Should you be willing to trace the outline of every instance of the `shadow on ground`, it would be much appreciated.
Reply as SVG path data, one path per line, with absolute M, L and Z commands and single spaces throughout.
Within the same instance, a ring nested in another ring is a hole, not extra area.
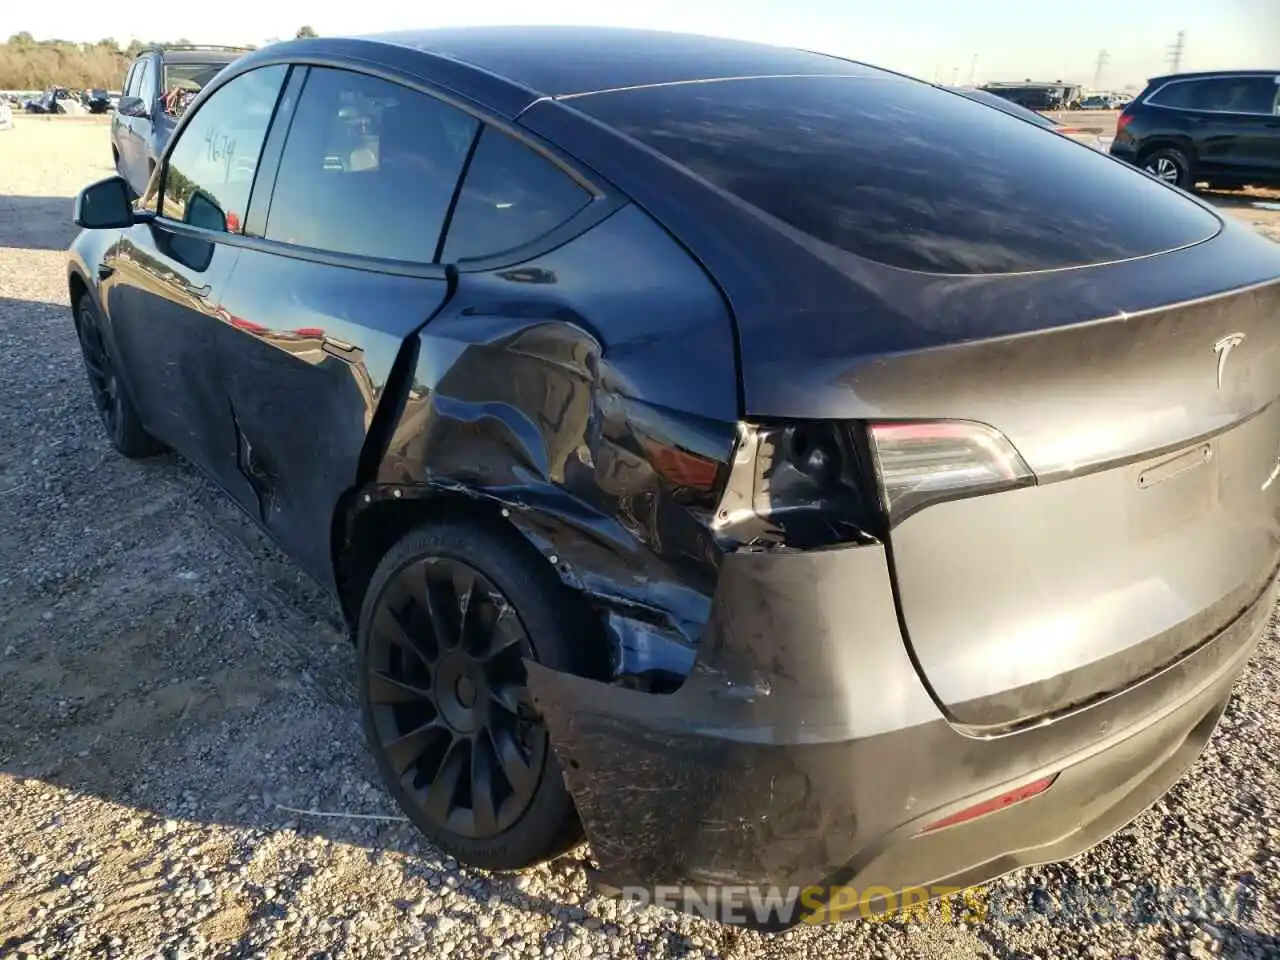
M 72 221 L 74 199 L 70 197 L 16 196 L 0 195 L 0 223 L 6 226 L 0 233 L 0 248 L 6 247 L 45 250 L 66 250 L 79 231 Z

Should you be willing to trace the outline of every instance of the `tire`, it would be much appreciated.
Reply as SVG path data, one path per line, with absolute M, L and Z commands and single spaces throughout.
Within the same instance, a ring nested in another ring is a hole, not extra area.
M 366 591 L 357 627 L 358 686 L 365 734 L 383 780 L 405 814 L 437 847 L 463 862 L 488 870 L 517 870 L 557 857 L 581 841 L 582 828 L 545 728 L 528 697 L 523 656 L 555 670 L 588 673 L 583 638 L 590 635 L 583 605 L 561 582 L 544 559 L 522 541 L 478 522 L 451 520 L 419 526 L 396 543 L 381 560 Z M 501 650 L 484 661 L 473 651 Z
M 1191 162 L 1185 153 L 1180 149 L 1169 147 L 1155 150 L 1144 156 L 1141 162 L 1142 168 L 1158 179 L 1189 191 L 1193 186 Z
M 164 450 L 164 446 L 146 431 L 106 348 L 101 323 L 93 300 L 87 292 L 80 299 L 76 307 L 75 324 L 91 392 L 97 409 L 109 439 L 118 452 L 130 459 L 140 459 L 156 455 Z

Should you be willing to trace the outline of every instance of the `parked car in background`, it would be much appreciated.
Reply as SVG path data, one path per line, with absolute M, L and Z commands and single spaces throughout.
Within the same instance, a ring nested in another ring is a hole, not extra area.
M 1086 110 L 1106 110 L 1112 108 L 1111 98 L 1103 95 L 1092 95 L 1081 99 L 1078 103 L 1079 109 Z
M 1098 130 L 1068 124 L 1006 99 L 989 91 L 978 88 L 958 87 L 948 87 L 954 92 L 1041 127 L 1054 131 L 1083 143 L 1095 149 L 1105 152 L 1107 147 Z
M 111 99 L 107 91 L 101 88 L 92 88 L 82 92 L 80 99 L 82 104 L 89 113 L 96 114 L 107 113 L 111 108 Z
M 67 106 L 72 100 L 71 95 L 65 87 L 53 86 L 44 91 L 39 97 L 26 101 L 24 105 L 25 112 L 33 114 L 54 114 L 67 112 Z
M 1125 95 L 1115 95 L 1109 98 L 1109 109 L 1121 109 L 1131 101 L 1132 97 Z
M 488 869 L 524 868 L 590 838 L 600 890 L 679 884 L 710 897 L 820 885 L 784 915 L 748 918 L 764 926 L 841 919 L 820 884 L 891 891 L 973 887 L 1019 866 L 1073 856 L 1122 827 L 1169 789 L 1202 752 L 1272 614 L 1279 549 L 1280 246 L 1137 170 L 938 86 L 817 53 L 665 32 L 549 27 L 458 29 L 285 42 L 245 56 L 212 81 L 159 157 L 159 172 L 135 204 L 118 176 L 79 194 L 67 286 L 92 397 L 111 443 L 129 458 L 175 448 L 209 475 L 337 598 L 352 632 L 364 732 L 382 778 L 411 821 L 452 857 Z
M 130 67 L 111 127 L 111 142 L 114 166 L 136 193 L 141 194 L 164 147 L 187 106 L 203 87 L 226 66 L 250 48 L 184 45 L 150 49 L 139 54 Z
M 1166 182 L 1188 189 L 1203 181 L 1213 188 L 1237 188 L 1250 185 L 1271 187 L 1280 186 L 1280 70 L 1251 71 L 1220 71 L 1162 76 L 1150 80 L 1144 92 L 1128 104 L 1119 116 L 1110 154 L 1134 164 Z

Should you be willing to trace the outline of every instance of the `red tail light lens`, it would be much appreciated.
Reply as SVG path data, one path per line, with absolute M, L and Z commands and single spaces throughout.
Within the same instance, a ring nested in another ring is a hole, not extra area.
M 1122 113 L 1117 120 L 1116 135 L 1118 136 L 1129 124 L 1132 120 L 1132 116 L 1126 113 Z

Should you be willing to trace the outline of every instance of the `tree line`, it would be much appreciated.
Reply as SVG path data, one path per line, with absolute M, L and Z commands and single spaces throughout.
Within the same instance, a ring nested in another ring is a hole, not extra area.
M 134 41 L 123 47 L 113 38 L 105 38 L 94 43 L 78 43 L 62 40 L 36 41 L 29 32 L 20 32 L 9 37 L 0 49 L 0 89 L 17 90 L 36 90 L 58 85 L 74 89 L 100 88 L 120 89 L 131 61 L 143 50 L 166 43 Z M 297 37 L 314 37 L 317 33 L 309 26 L 303 26 L 297 33 Z M 170 45 L 190 44 L 190 40 L 180 39 L 166 42 Z

